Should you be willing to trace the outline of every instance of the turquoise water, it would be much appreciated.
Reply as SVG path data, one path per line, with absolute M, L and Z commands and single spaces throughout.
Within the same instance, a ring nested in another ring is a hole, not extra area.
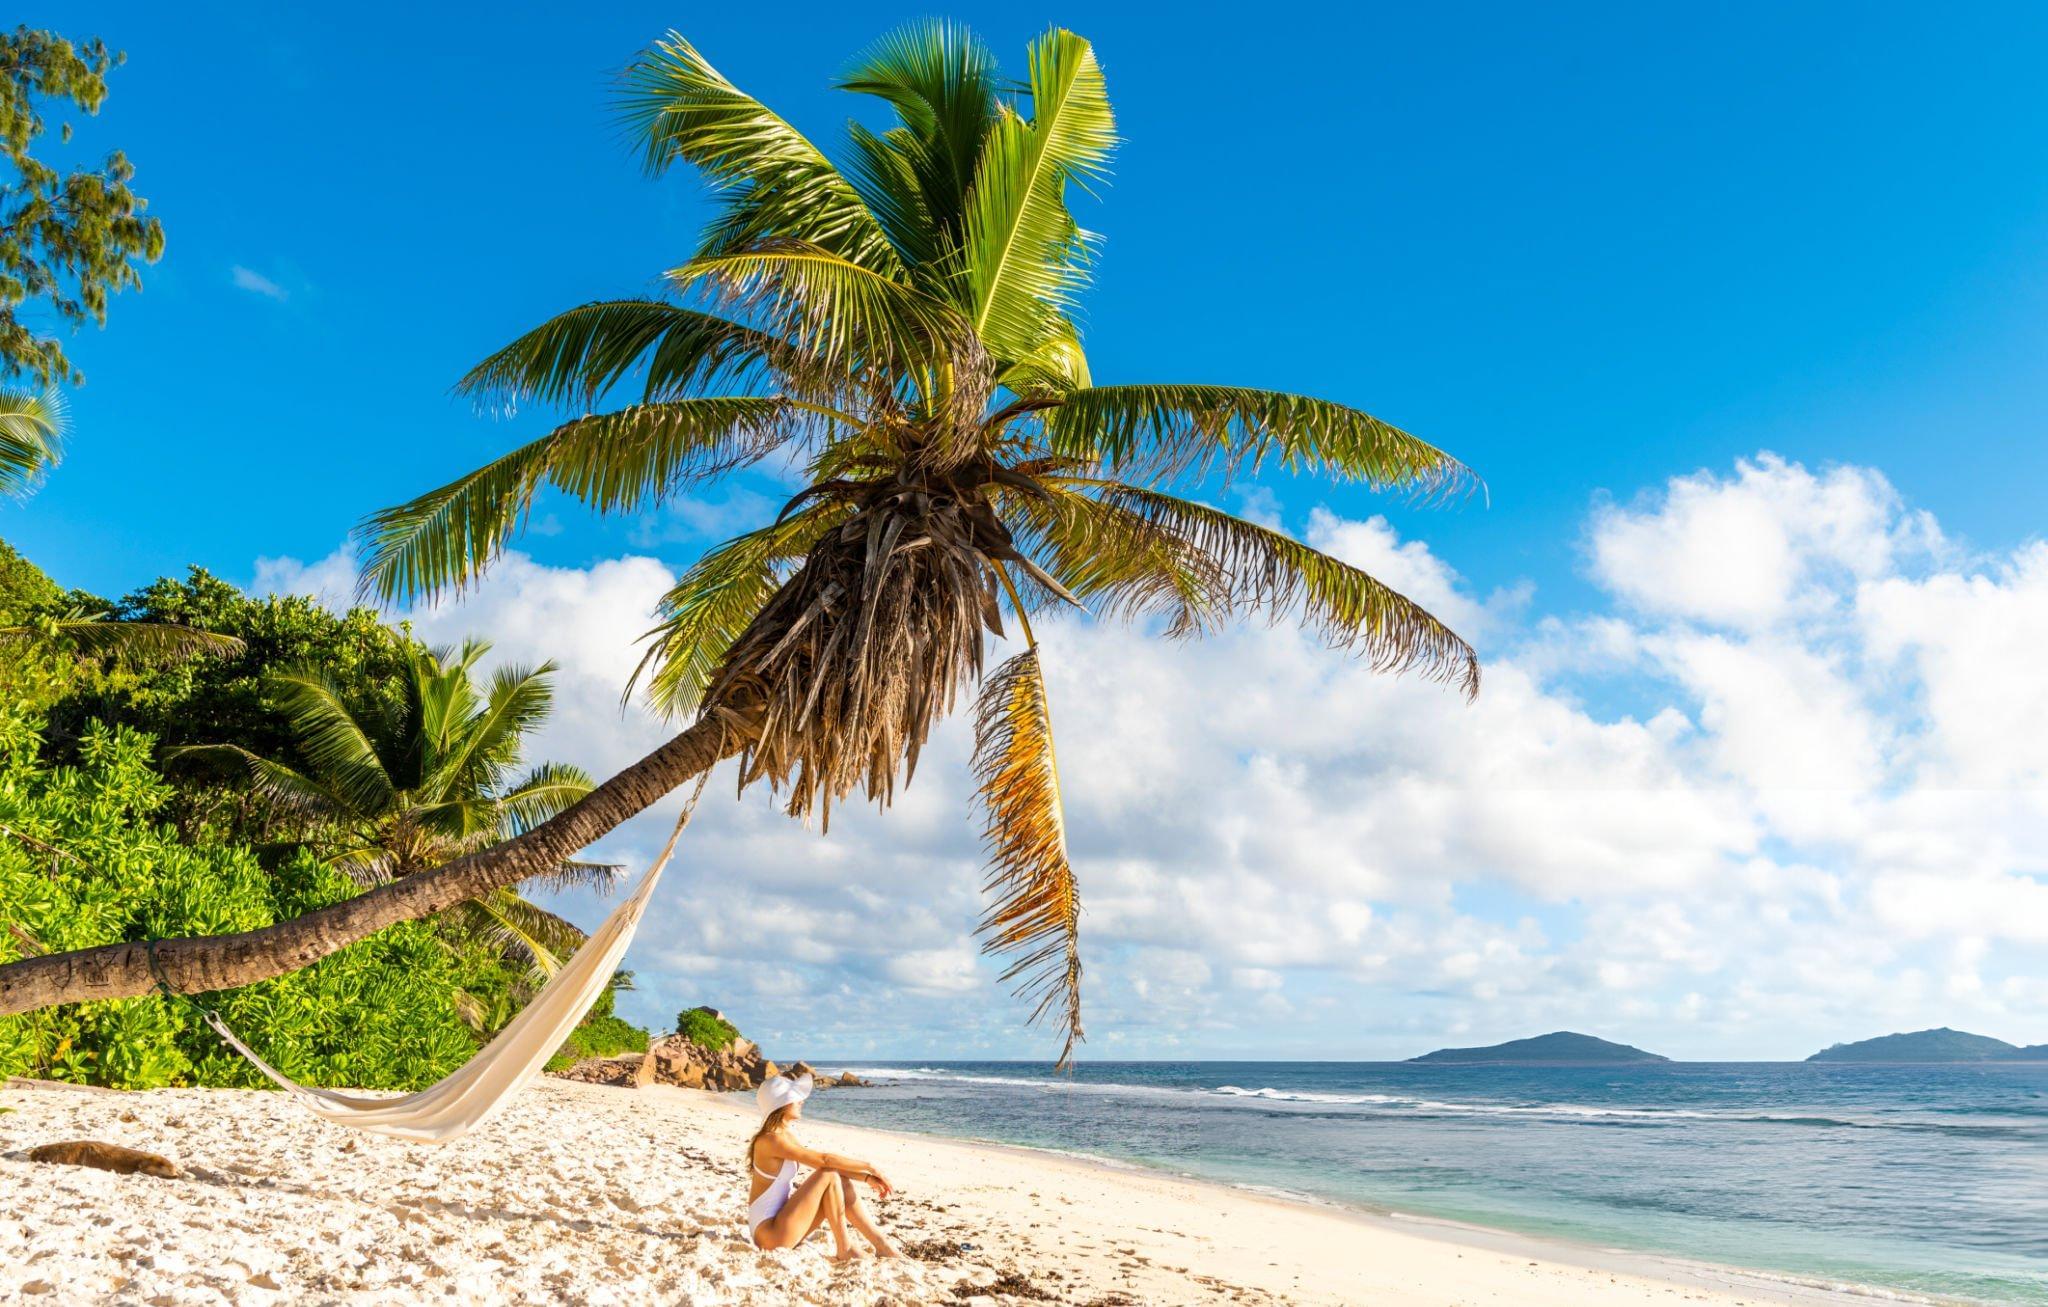
M 1848 1281 L 1941 1298 L 2048 1304 L 2048 1064 L 1945 1066 L 1834 1066 L 1803 1064 L 1660 1064 L 1643 1066 L 1463 1067 L 1368 1063 L 1085 1063 L 1070 1077 L 1051 1074 L 1042 1063 L 844 1063 L 878 1083 L 874 1089 L 818 1095 L 810 1113 L 822 1119 L 1064 1150 L 1362 1207 L 1441 1217 L 1608 1247 L 1676 1255 L 1809 1279 Z

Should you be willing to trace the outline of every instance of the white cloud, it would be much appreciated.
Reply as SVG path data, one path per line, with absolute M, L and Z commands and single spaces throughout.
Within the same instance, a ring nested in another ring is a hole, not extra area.
M 1692 693 L 1712 758 L 1728 779 L 1754 789 L 1868 791 L 1884 780 L 1885 734 L 1852 675 L 1834 658 L 1794 640 L 1744 639 L 1689 634 L 1655 638 L 1650 645 L 1656 657 Z
M 330 608 L 344 610 L 354 605 L 357 571 L 352 552 L 346 544 L 310 565 L 294 557 L 258 557 L 250 590 L 259 595 L 305 595 Z
M 238 264 L 231 267 L 231 282 L 235 287 L 282 303 L 289 300 L 291 294 L 275 281 L 247 267 Z
M 963 941 L 953 948 L 925 949 L 897 953 L 886 961 L 884 971 L 890 979 L 914 994 L 937 994 L 950 996 L 978 992 L 985 983 L 977 967 L 973 948 Z
M 2048 640 L 2048 543 L 2036 541 L 2008 558 L 1968 573 L 1950 571 L 1922 577 L 1889 576 L 1872 580 L 1857 593 L 1857 608 L 1874 656 L 1898 660 L 1923 695 L 1926 716 L 1923 761 L 1932 774 L 1959 785 L 2016 785 L 2037 789 L 2048 782 L 2048 676 L 2019 674 L 2019 669 L 2039 669 Z
M 1939 549 L 1942 540 L 1929 516 L 1903 513 L 1898 494 L 1881 474 L 1866 468 L 1836 467 L 1819 474 L 1769 453 L 1739 463 L 1733 479 L 1704 472 L 1672 480 L 1659 497 L 1630 509 L 1604 503 L 1593 515 L 1590 538 L 1594 577 L 1612 592 L 1646 613 L 1751 630 L 1796 616 L 1821 614 L 1843 602 L 1842 580 L 1879 576 L 1905 555 Z

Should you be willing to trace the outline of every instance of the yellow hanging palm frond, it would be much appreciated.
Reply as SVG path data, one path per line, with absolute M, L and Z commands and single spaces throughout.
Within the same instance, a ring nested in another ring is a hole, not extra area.
M 1058 1020 L 1065 1036 L 1057 1065 L 1067 1066 L 1074 1044 L 1084 1039 L 1080 1014 L 1079 893 L 1068 851 L 1048 706 L 1036 647 L 1003 663 L 987 680 L 978 703 L 973 765 L 986 815 L 984 838 L 989 857 L 986 891 L 993 899 L 979 927 L 985 952 L 1005 954 L 1012 960 L 1001 979 L 1017 983 L 1017 994 L 1034 1004 L 1030 1021 Z

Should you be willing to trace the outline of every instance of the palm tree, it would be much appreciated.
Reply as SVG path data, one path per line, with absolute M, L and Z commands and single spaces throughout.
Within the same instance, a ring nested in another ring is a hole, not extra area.
M 43 473 L 61 459 L 61 443 L 67 423 L 61 395 L 53 388 L 42 391 L 0 390 L 0 495 L 26 496 L 33 489 Z
M 457 650 L 411 648 L 400 696 L 367 709 L 351 706 L 325 672 L 311 665 L 279 669 L 268 678 L 272 698 L 287 718 L 307 766 L 302 770 L 234 745 L 190 746 L 170 751 L 173 758 L 224 760 L 244 767 L 260 796 L 282 814 L 300 821 L 324 859 L 366 886 L 390 883 L 515 836 L 561 811 L 588 793 L 593 783 L 578 767 L 546 762 L 522 772 L 523 738 L 541 724 L 552 706 L 551 665 L 500 668 L 481 689 L 472 674 L 490 645 L 472 639 Z M 448 923 L 458 937 L 496 947 L 537 988 L 585 938 L 581 930 L 506 886 L 455 906 Z M 619 869 L 611 865 L 568 861 L 522 882 L 529 887 L 610 886 Z
M 1103 178 L 1116 137 L 1105 84 L 1089 42 L 1057 29 L 1031 43 L 1026 86 L 1004 81 L 987 49 L 961 28 L 927 23 L 886 38 L 854 62 L 838 84 L 887 103 L 898 121 L 884 132 L 850 123 L 840 163 L 726 79 L 680 35 L 655 44 L 628 68 L 620 107 L 652 173 L 689 163 L 713 188 L 721 206 L 694 255 L 666 275 L 669 297 L 586 303 L 544 323 L 478 364 L 461 385 L 483 403 L 572 405 L 582 414 L 447 485 L 368 520 L 366 586 L 390 601 L 469 586 L 507 546 L 543 488 L 570 494 L 603 513 L 638 513 L 704 481 L 772 457 L 804 467 L 808 483 L 776 519 L 708 551 L 663 600 L 641 674 L 651 701 L 690 726 L 530 834 L 269 931 L 160 948 L 174 985 L 193 990 L 242 984 L 553 865 L 726 756 L 740 755 L 742 784 L 766 778 L 804 816 L 858 791 L 884 805 L 914 765 L 929 728 L 972 680 L 982 680 L 975 765 L 986 810 L 992 904 L 982 930 L 1037 1006 L 1078 1038 L 1078 896 L 1066 848 L 1046 698 L 1029 617 L 1054 604 L 1157 623 L 1171 636 L 1196 636 L 1246 612 L 1301 621 L 1382 670 L 1412 669 L 1477 692 L 1474 652 L 1439 620 L 1367 573 L 1175 490 L 1213 494 L 1266 465 L 1429 496 L 1469 485 L 1467 469 L 1435 447 L 1358 409 L 1313 397 L 1219 384 L 1093 382 L 1074 315 L 1093 248 L 1066 201 Z M 70 998 L 142 992 L 151 982 L 141 949 L 115 947 L 0 967 L 0 1013 Z M 985 640 L 1014 616 L 1026 649 L 984 676 Z

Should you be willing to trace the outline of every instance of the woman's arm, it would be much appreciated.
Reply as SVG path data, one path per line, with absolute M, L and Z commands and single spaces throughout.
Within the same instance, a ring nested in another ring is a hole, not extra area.
M 815 1169 L 829 1170 L 871 1183 L 881 1195 L 886 1197 L 893 1187 L 872 1163 L 846 1156 L 809 1149 L 786 1132 L 778 1131 L 768 1136 L 774 1150 L 779 1156 Z

